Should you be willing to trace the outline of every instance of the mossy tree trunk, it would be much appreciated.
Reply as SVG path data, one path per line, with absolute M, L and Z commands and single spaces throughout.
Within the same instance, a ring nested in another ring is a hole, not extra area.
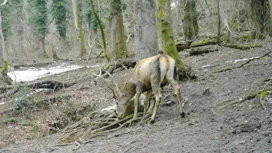
M 184 30 L 185 40 L 194 40 L 195 38 L 198 34 L 198 30 L 199 30 L 197 17 L 196 6 L 196 1 L 194 0 L 184 0 L 185 4 L 185 8 L 184 23 Z
M 0 72 L 4 81 L 5 82 L 9 85 L 11 85 L 13 83 L 11 79 L 8 75 L 7 72 L 8 74 L 8 62 L 6 61 L 4 61 L 4 64 L 2 69 L 0 69 Z
M 271 37 L 272 36 L 271 23 L 270 9 L 269 0 L 251 0 L 250 2 L 252 15 L 252 19 L 255 25 L 253 33 L 253 37 L 263 39 L 268 33 Z
M 78 0 L 74 0 L 74 8 L 75 6 L 74 10 L 76 11 L 75 14 L 75 18 L 77 26 L 76 26 L 78 29 L 79 33 L 78 37 L 79 35 L 80 44 L 81 48 L 80 55 L 82 57 L 84 57 L 86 54 L 85 39 L 83 30 L 81 20 L 80 12 L 78 2 Z
M 111 25 L 111 40 L 112 46 L 113 58 L 112 59 L 114 60 L 126 58 L 128 56 L 126 42 L 124 27 L 123 23 L 122 10 L 122 5 L 121 0 L 112 0 L 111 5 L 112 14 Z
M 95 10 L 93 2 L 93 0 L 90 0 L 91 8 L 92 8 L 92 12 L 94 15 L 97 21 L 99 28 L 101 32 L 103 44 L 104 50 L 104 54 L 108 62 L 110 62 L 110 58 L 108 54 L 106 42 L 105 35 L 102 23 L 98 15 Z
M 157 30 L 155 4 L 156 4 L 154 0 L 135 0 L 133 1 L 134 13 L 134 19 L 135 23 L 134 25 L 135 45 L 135 59 L 138 60 L 155 55 L 158 53 L 158 35 Z
M 159 0 L 158 2 L 159 10 L 158 17 L 160 30 L 162 38 L 163 43 L 164 45 L 164 49 L 165 53 L 169 55 L 174 58 L 179 66 L 182 66 L 183 64 L 181 59 L 179 55 L 175 44 L 173 31 L 172 26 L 172 21 L 170 4 L 170 0 Z

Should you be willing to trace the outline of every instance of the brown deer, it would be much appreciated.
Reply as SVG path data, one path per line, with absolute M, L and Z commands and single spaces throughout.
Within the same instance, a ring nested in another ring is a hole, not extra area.
M 134 115 L 132 120 L 135 120 L 137 117 L 139 101 L 140 96 L 143 92 L 147 92 L 144 102 L 144 109 L 143 116 L 146 113 L 148 106 L 150 98 L 154 92 L 155 98 L 155 104 L 151 105 L 148 111 L 153 111 L 151 118 L 151 122 L 153 122 L 156 116 L 156 114 L 159 108 L 160 102 L 162 97 L 160 87 L 165 85 L 168 83 L 172 85 L 178 100 L 181 114 L 181 118 L 185 116 L 185 113 L 183 111 L 184 103 L 182 102 L 179 84 L 175 80 L 174 78 L 176 74 L 176 64 L 175 60 L 171 57 L 163 54 L 158 55 L 154 56 L 140 60 L 135 67 L 128 77 L 123 86 L 121 93 L 116 83 L 115 82 L 116 90 L 109 86 L 113 92 L 116 100 L 116 112 L 119 119 L 123 118 L 128 115 L 129 115 L 127 111 L 129 106 L 131 108 L 130 102 L 133 97 L 135 98 L 134 103 Z
M 161 94 L 160 87 L 165 85 L 168 83 L 172 85 L 179 102 L 181 115 L 183 117 L 186 115 L 183 111 L 184 103 L 182 102 L 179 84 L 175 81 L 174 77 L 176 69 L 176 63 L 174 59 L 167 55 L 160 54 L 158 55 L 143 59 L 138 62 L 126 81 L 119 95 L 117 96 L 116 101 L 117 108 L 116 110 L 118 118 L 122 118 L 126 116 L 126 112 L 129 102 L 135 95 L 134 108 L 134 115 L 133 119 L 134 121 L 137 117 L 139 101 L 139 98 L 143 92 L 147 91 L 146 97 L 144 101 L 144 115 L 145 115 L 147 108 L 148 103 L 153 92 L 155 96 L 155 104 L 151 118 L 151 122 L 153 122 L 159 107 L 162 96 Z

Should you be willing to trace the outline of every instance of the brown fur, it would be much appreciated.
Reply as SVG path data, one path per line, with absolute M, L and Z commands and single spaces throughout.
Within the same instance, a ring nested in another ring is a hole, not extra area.
M 146 97 L 145 101 L 144 114 L 145 114 L 151 93 L 155 94 L 156 103 L 151 117 L 151 121 L 154 121 L 154 119 L 158 110 L 161 98 L 160 87 L 166 84 L 166 83 L 170 83 L 174 88 L 177 96 L 180 103 L 180 110 L 183 115 L 183 104 L 181 98 L 179 86 L 174 79 L 175 64 L 175 60 L 169 56 L 160 54 L 158 55 L 143 59 L 139 61 L 129 76 L 121 90 L 121 94 L 117 98 L 117 110 L 118 118 L 124 118 L 127 114 L 125 113 L 128 106 L 129 101 L 135 96 L 134 107 L 134 119 L 136 119 L 138 110 L 137 111 L 140 96 L 143 92 L 147 91 L 150 95 Z

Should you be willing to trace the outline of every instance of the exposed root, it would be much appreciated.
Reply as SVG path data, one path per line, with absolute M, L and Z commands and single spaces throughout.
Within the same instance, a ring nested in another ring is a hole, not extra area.
M 100 112 L 93 112 L 91 113 L 81 120 L 70 126 L 64 129 L 61 136 L 59 141 L 67 143 L 68 142 L 85 140 L 90 138 L 102 135 L 104 135 L 107 133 L 115 131 L 120 129 L 130 124 L 133 117 L 133 114 L 129 115 L 122 119 L 118 120 L 116 118 L 110 117 L 114 115 L 110 114 L 104 114 Z

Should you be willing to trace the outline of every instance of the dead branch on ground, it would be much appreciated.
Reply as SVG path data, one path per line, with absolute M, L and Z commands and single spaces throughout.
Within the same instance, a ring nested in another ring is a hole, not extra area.
M 107 133 L 115 131 L 130 124 L 131 124 L 132 118 L 133 118 L 133 114 L 129 115 L 122 119 L 118 120 L 117 121 L 116 116 L 114 112 L 110 113 L 108 112 L 102 113 L 104 112 L 94 112 L 90 113 L 85 117 L 81 120 L 72 125 L 65 128 L 61 134 L 62 135 L 58 141 L 67 143 L 80 140 L 81 141 L 98 136 L 107 134 Z
M 252 58 L 248 60 L 244 63 L 238 66 L 234 67 L 226 68 L 218 70 L 217 70 L 213 73 L 218 73 L 225 72 L 231 70 L 232 70 L 243 67 L 244 65 L 248 64 L 254 60 L 256 59 L 260 59 L 264 57 L 270 55 L 268 54 L 272 53 L 272 51 L 270 51 L 261 56 Z
M 257 97 L 258 95 L 260 98 L 260 102 L 263 108 L 264 109 L 265 109 L 264 102 L 264 100 L 263 100 L 265 96 L 266 96 L 270 93 L 267 91 L 272 91 L 272 86 L 270 87 L 266 87 L 256 92 L 251 93 L 244 97 L 238 100 L 231 101 L 226 104 L 225 104 L 217 108 L 220 109 L 221 109 L 231 106 L 245 102 L 245 101 L 253 99 Z
M 218 51 L 218 48 L 213 48 L 215 47 L 211 48 L 200 48 L 192 49 L 189 51 L 189 55 L 192 56 L 197 55 L 201 55 L 207 53 Z

